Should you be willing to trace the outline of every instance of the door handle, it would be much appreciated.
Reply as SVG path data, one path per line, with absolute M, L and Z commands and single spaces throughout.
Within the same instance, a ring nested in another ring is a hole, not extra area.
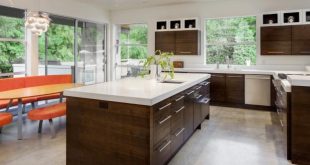
M 176 111 L 175 112 L 175 113 L 179 113 L 181 111 L 186 107 L 184 106 L 181 107 L 181 108 Z
M 170 103 L 168 103 L 168 104 L 160 108 L 159 107 L 159 111 L 160 111 L 166 108 L 172 104 Z
M 163 147 L 159 149 L 159 152 L 162 152 L 166 147 L 170 145 L 171 141 L 170 139 Z
M 171 115 L 167 116 L 166 118 L 159 122 L 160 126 L 162 124 L 171 118 Z

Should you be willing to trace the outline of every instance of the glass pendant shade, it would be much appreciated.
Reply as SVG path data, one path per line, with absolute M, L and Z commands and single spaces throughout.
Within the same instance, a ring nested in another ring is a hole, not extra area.
M 47 13 L 31 11 L 28 11 L 26 15 L 25 26 L 32 31 L 32 33 L 36 35 L 40 35 L 47 31 L 49 27 L 50 21 L 51 21 Z

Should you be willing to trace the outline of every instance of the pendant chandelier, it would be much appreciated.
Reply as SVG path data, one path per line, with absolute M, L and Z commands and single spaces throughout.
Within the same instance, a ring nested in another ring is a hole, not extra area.
M 25 24 L 26 28 L 30 29 L 32 33 L 39 36 L 47 31 L 49 27 L 50 21 L 51 21 L 47 13 L 35 11 L 29 11 L 26 13 L 26 17 Z

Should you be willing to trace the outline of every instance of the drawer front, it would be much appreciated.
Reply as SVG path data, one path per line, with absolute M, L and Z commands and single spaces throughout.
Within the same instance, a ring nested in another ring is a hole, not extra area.
M 170 136 L 166 136 L 161 143 L 156 146 L 155 145 L 155 149 L 153 153 L 153 158 L 154 165 L 161 165 L 166 164 L 172 154 L 171 151 L 172 140 L 171 140 Z
M 174 154 L 182 145 L 184 141 L 184 134 L 185 128 L 183 127 L 175 131 L 175 133 L 171 135 L 172 142 L 171 147 L 172 154 Z
M 179 94 L 175 96 L 173 96 L 171 100 L 172 104 L 171 112 L 172 114 L 176 112 L 174 111 L 178 111 L 182 106 L 184 106 L 185 95 L 182 93 L 183 94 Z
M 154 117 L 154 127 L 155 127 L 161 123 L 169 116 L 171 115 L 171 111 L 172 103 L 171 104 L 170 99 L 168 99 L 154 106 L 155 110 Z
M 154 145 L 156 145 L 161 141 L 167 136 L 170 134 L 171 130 L 171 117 L 173 116 L 169 115 L 167 117 L 162 119 L 156 123 L 156 125 L 154 129 Z
M 175 133 L 175 131 L 177 131 L 179 129 L 184 127 L 183 122 L 184 114 L 185 106 L 183 106 L 176 111 L 174 113 L 172 116 L 171 125 L 171 133 Z

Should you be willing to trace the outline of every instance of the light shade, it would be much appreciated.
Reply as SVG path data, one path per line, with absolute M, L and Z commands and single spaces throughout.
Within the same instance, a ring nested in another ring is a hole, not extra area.
M 29 11 L 28 13 L 27 11 L 25 23 L 26 28 L 30 29 L 34 34 L 39 35 L 40 35 L 48 30 L 50 22 L 51 21 L 47 13 L 33 11 Z

